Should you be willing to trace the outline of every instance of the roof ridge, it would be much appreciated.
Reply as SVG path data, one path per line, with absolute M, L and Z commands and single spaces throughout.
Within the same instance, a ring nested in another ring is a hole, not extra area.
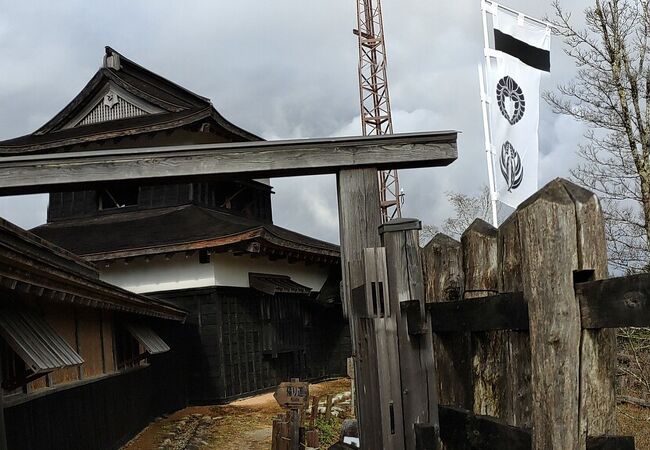
M 155 216 L 171 214 L 175 212 L 183 210 L 194 205 L 190 203 L 180 205 L 156 207 L 133 211 L 123 211 L 119 210 L 104 214 L 82 217 L 72 217 L 65 219 L 57 220 L 32 228 L 32 230 L 41 229 L 45 227 L 51 228 L 77 226 L 81 227 L 90 224 L 100 224 L 103 222 L 124 222 L 136 219 L 146 218 Z M 118 218 L 123 220 L 114 220 Z
M 210 99 L 195 93 L 184 87 L 144 67 L 130 59 L 127 58 L 122 54 L 109 46 L 105 46 L 105 51 L 107 56 L 111 56 L 115 53 L 120 58 L 120 62 L 124 62 L 124 61 L 142 71 L 164 82 L 193 96 L 202 101 L 207 102 L 211 104 Z

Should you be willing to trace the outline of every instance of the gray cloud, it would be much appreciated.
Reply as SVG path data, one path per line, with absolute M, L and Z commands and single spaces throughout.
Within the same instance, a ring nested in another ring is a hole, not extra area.
M 152 0 L 135 2 L 120 0 L 111 3 L 111 7 L 81 0 L 15 2 L 0 0 L 0 52 L 3 56 L 3 74 L 0 78 L 0 139 L 32 132 L 59 111 L 83 86 L 100 66 L 104 45 L 111 45 L 128 57 L 198 93 L 212 99 L 217 109 L 232 121 L 269 139 L 360 134 L 356 65 L 357 49 L 352 30 L 355 26 L 355 1 L 242 0 L 231 2 Z M 454 129 L 462 131 L 459 141 L 460 158 L 448 168 L 401 171 L 400 178 L 407 196 L 404 213 L 438 225 L 451 213 L 443 192 L 452 190 L 476 194 L 487 180 L 476 64 L 482 60 L 482 28 L 478 1 L 434 2 L 427 0 L 383 0 L 389 60 L 389 77 L 396 132 Z M 275 179 L 274 214 L 276 223 L 328 240 L 338 241 L 335 182 L 334 176 Z M 584 129 L 580 124 L 554 114 L 542 104 L 540 133 L 542 181 L 564 175 L 576 161 L 575 151 Z M 46 198 L 36 196 L 0 200 L 0 215 L 27 228 L 44 222 Z M 542 82 L 548 90 L 575 73 L 573 63 L 562 53 L 560 40 L 553 39 L 553 73 Z M 524 0 L 509 5 L 540 17 L 550 12 L 550 0 Z M 587 0 L 562 1 L 579 21 Z

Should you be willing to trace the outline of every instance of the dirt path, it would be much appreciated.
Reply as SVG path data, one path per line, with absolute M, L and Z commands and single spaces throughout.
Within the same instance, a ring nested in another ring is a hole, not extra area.
M 134 439 L 122 448 L 124 450 L 270 450 L 272 418 L 282 412 L 271 393 L 249 398 L 240 400 L 221 406 L 191 407 L 155 421 Z M 310 385 L 310 395 L 339 394 L 350 390 L 350 382 L 347 378 Z
M 270 393 L 236 401 L 222 406 L 192 407 L 179 411 L 168 417 L 155 421 L 137 437 L 122 449 L 125 450 L 269 450 L 271 441 L 271 425 L 273 417 L 282 412 Z M 635 435 L 637 449 L 650 449 L 650 409 L 627 405 L 617 405 L 618 435 Z M 350 382 L 346 379 L 339 379 L 310 386 L 310 393 L 314 395 L 339 394 L 350 390 Z

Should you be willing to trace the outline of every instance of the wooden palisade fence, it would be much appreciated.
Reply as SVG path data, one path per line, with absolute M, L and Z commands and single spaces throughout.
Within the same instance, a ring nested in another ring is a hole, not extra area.
M 353 306 L 362 310 L 358 358 L 364 358 L 364 352 L 377 352 L 378 367 L 372 379 L 357 380 L 359 390 L 379 391 L 376 429 L 383 449 L 449 449 L 539 450 L 634 449 L 634 438 L 616 436 L 615 399 L 616 345 L 614 327 L 650 326 L 650 274 L 608 279 L 603 216 L 596 195 L 562 179 L 553 181 L 521 205 L 498 230 L 478 219 L 463 235 L 460 243 L 439 233 L 421 252 L 417 243 L 417 226 L 404 220 L 382 226 L 384 248 L 365 249 L 365 283 L 354 290 Z
M 525 202 L 498 230 L 479 219 L 464 233 L 459 243 L 443 235 L 436 236 L 423 250 L 428 305 L 434 336 L 441 406 L 440 413 L 441 438 L 448 448 L 569 449 L 634 448 L 633 439 L 615 436 L 615 382 L 616 356 L 614 327 L 635 325 L 648 321 L 647 294 L 632 281 L 647 277 L 607 280 L 606 246 L 602 213 L 596 195 L 564 180 L 555 180 Z

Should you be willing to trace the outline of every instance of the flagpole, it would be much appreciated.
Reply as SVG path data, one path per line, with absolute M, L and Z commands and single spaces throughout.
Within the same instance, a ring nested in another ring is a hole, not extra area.
M 484 10 L 488 5 L 493 6 L 497 8 L 502 9 L 516 16 L 522 16 L 523 18 L 539 25 L 543 25 L 543 26 L 552 30 L 559 30 L 554 25 L 550 23 L 525 14 L 504 5 L 498 3 L 491 0 L 482 0 Z
M 488 176 L 491 206 L 492 206 L 492 222 L 494 227 L 498 227 L 497 200 L 498 193 L 496 183 L 496 179 L 494 175 L 494 163 L 493 146 L 491 140 L 491 135 L 489 127 L 489 112 L 488 108 L 489 100 L 485 84 L 484 72 L 480 63 L 478 69 L 479 73 L 480 91 L 482 106 L 485 146 L 488 169 Z M 487 52 L 489 45 L 489 40 L 487 26 L 487 15 L 485 7 L 485 1 L 482 4 L 482 15 L 484 40 L 485 63 L 487 68 L 490 62 L 490 58 Z

